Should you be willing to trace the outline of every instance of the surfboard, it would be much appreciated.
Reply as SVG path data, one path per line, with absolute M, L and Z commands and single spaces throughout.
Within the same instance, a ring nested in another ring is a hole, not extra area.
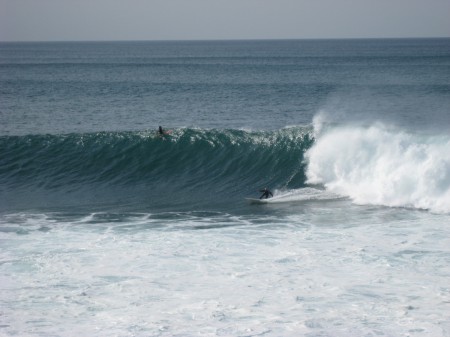
M 164 129 L 163 134 L 160 134 L 157 130 L 156 135 L 161 138 L 165 138 L 165 136 L 167 136 L 171 135 L 172 131 L 173 130 L 165 130 Z
M 268 199 L 264 199 L 248 198 L 244 198 L 252 204 L 263 204 L 268 202 Z

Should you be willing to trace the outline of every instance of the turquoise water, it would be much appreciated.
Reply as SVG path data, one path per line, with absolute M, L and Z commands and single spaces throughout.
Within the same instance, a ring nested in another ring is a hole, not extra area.
M 98 335 L 137 336 L 375 336 L 447 336 L 450 332 L 450 290 L 448 286 L 450 249 L 450 39 L 374 40 L 335 40 L 32 43 L 0 43 L 0 268 L 1 300 L 0 335 L 49 336 Z M 258 198 L 262 187 L 270 187 L 275 197 L 262 205 L 249 204 L 244 198 Z M 155 132 L 160 124 L 171 133 L 161 138 Z

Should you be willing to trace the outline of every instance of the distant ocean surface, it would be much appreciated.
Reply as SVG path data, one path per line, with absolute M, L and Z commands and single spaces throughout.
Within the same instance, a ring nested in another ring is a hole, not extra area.
M 450 336 L 450 39 L 332 40 L 0 43 L 0 336 L 270 336 Z M 252 204 L 245 198 L 259 198 L 265 186 L 275 194 L 266 204 Z M 164 137 L 157 134 L 158 125 L 169 131 Z

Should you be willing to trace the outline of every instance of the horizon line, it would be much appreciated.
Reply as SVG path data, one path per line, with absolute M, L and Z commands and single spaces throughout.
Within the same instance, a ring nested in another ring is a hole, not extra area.
M 211 42 L 254 41 L 297 41 L 338 40 L 398 40 L 405 39 L 403 40 L 412 39 L 449 39 L 450 36 L 430 36 L 428 37 L 333 37 L 325 38 L 327 37 L 319 38 L 234 38 L 236 39 L 230 38 L 204 39 L 201 38 L 195 39 L 121 39 L 113 40 L 115 39 L 83 40 L 0 40 L 0 43 L 92 43 L 115 42 Z

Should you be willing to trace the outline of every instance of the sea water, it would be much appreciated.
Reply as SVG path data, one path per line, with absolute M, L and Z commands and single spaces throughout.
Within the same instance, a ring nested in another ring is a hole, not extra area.
M 450 39 L 373 40 L 203 41 L 168 42 L 0 43 L 0 336 L 450 336 Z M 247 197 L 258 198 L 263 187 L 270 187 L 275 197 L 262 205 L 249 204 Z M 171 133 L 165 136 L 156 134 L 159 125 Z

